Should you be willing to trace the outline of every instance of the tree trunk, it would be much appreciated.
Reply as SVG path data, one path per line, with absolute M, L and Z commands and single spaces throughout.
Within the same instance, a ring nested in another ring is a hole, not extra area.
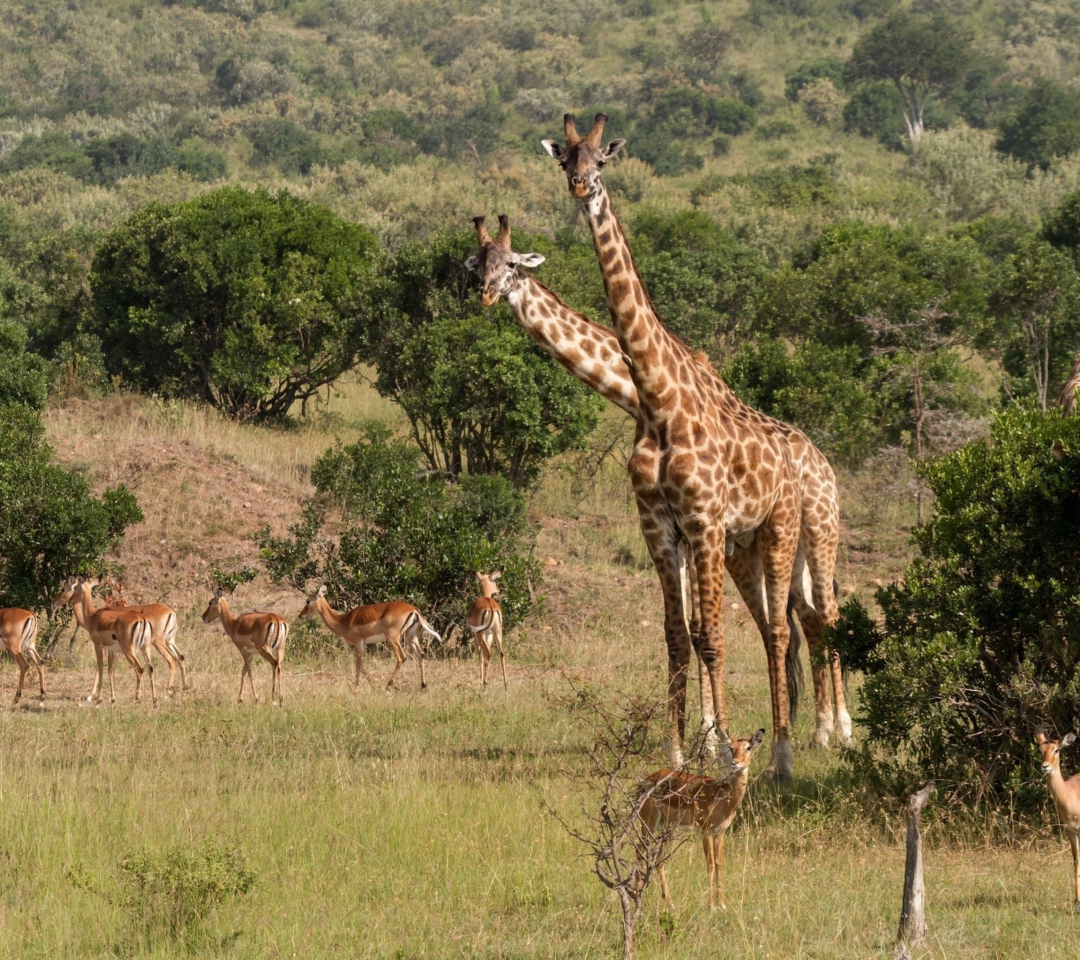
M 907 834 L 905 876 L 901 914 L 894 956 L 894 960 L 910 960 L 912 948 L 916 947 L 924 937 L 926 931 L 925 912 L 925 891 L 923 879 L 922 840 L 920 830 L 921 815 L 926 803 L 936 786 L 934 781 L 930 781 L 924 788 L 910 798 L 907 811 Z

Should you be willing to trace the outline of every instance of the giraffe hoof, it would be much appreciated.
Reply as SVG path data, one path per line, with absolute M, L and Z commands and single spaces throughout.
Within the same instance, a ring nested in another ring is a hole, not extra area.
M 816 749 L 827 750 L 829 746 L 830 736 L 829 732 L 819 728 L 814 734 L 809 745 L 810 749 Z
M 1073 907 L 1073 911 L 1072 911 L 1074 915 L 1080 915 L 1080 901 L 1075 902 Z

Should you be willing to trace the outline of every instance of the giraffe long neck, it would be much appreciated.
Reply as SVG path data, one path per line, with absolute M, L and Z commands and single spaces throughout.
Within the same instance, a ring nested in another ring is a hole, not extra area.
M 587 215 L 603 277 L 607 303 L 623 353 L 629 358 L 632 378 L 639 395 L 639 404 L 655 410 L 663 407 L 670 397 L 673 386 L 671 367 L 680 360 L 692 362 L 688 349 L 659 321 L 636 268 L 624 232 L 613 212 L 606 189 L 600 180 L 596 191 L 586 203 Z
M 572 310 L 551 291 L 528 275 L 523 275 L 507 295 L 507 301 L 518 322 L 539 346 L 579 380 L 635 418 L 638 411 L 638 395 L 615 333 Z

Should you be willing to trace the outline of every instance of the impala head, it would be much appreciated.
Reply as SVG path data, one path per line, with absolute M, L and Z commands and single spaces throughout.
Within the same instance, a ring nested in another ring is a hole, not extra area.
M 515 253 L 511 248 L 508 219 L 505 214 L 499 216 L 499 232 L 493 239 L 485 226 L 486 217 L 482 216 L 474 217 L 474 223 L 478 244 L 478 253 L 465 261 L 466 267 L 479 276 L 481 286 L 480 301 L 482 306 L 490 307 L 508 294 L 520 276 L 519 267 L 535 268 L 544 262 L 545 257 L 536 253 L 522 254 Z
M 208 606 L 202 617 L 203 622 L 208 624 L 221 615 L 220 604 L 223 599 L 231 595 L 231 591 L 227 591 L 218 586 L 214 595 L 209 602 Z
M 737 774 L 743 773 L 749 769 L 752 752 L 763 742 L 766 730 L 760 727 L 749 739 L 731 739 L 730 744 L 730 753 L 733 772 Z
M 597 191 L 602 167 L 616 155 L 625 143 L 625 139 L 616 139 L 609 142 L 605 148 L 601 143 L 604 125 L 609 117 L 603 113 L 597 113 L 591 130 L 584 138 L 577 133 L 574 114 L 565 114 L 564 122 L 565 147 L 553 140 L 542 140 L 543 147 L 560 165 L 566 173 L 570 192 L 576 197 L 583 200 L 589 200 Z
M 71 602 L 73 596 L 79 583 L 79 579 L 74 576 L 69 576 L 63 582 L 61 586 L 60 592 L 51 599 L 51 609 L 53 613 L 61 607 Z
M 500 593 L 500 589 L 496 581 L 502 576 L 502 571 L 496 571 L 490 574 L 485 574 L 478 572 L 475 575 L 480 584 L 483 598 L 492 598 Z
M 321 604 L 326 602 L 327 587 L 324 583 L 313 593 L 308 596 L 304 607 L 298 615 L 301 618 L 306 618 L 319 616 L 319 608 Z
M 1041 769 L 1045 775 L 1050 775 L 1056 770 L 1060 771 L 1060 750 L 1069 746 L 1076 740 L 1076 734 L 1070 732 L 1059 740 L 1061 741 L 1048 739 L 1041 728 L 1035 733 L 1035 740 L 1040 750 L 1042 760 Z

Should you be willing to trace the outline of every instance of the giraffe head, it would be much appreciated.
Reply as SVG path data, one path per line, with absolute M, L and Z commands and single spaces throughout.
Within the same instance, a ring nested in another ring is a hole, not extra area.
M 482 216 L 475 217 L 474 222 L 479 249 L 477 255 L 468 258 L 464 263 L 468 269 L 478 274 L 481 284 L 480 300 L 483 307 L 491 307 L 509 293 L 518 277 L 520 267 L 535 268 L 544 262 L 545 258 L 537 253 L 518 254 L 511 250 L 509 221 L 505 214 L 499 216 L 499 231 L 495 238 L 491 237 L 485 225 L 486 218 Z
M 553 140 L 542 140 L 543 147 L 560 165 L 566 173 L 570 192 L 579 199 L 588 200 L 595 194 L 599 186 L 600 174 L 604 165 L 618 153 L 625 143 L 624 139 L 611 140 L 605 148 L 601 144 L 603 128 L 608 118 L 605 113 L 598 113 L 591 130 L 584 138 L 577 133 L 574 114 L 565 114 L 564 119 L 565 148 Z

